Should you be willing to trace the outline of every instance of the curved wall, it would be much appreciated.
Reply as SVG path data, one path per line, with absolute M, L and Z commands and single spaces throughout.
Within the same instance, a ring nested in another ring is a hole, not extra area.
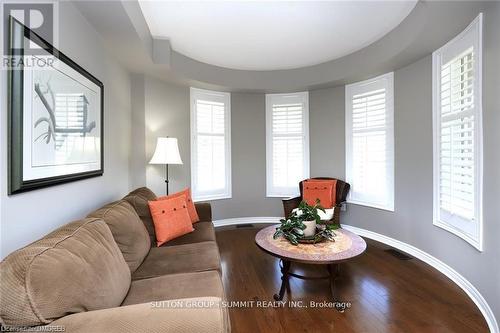
M 497 238 L 500 234 L 498 203 L 500 196 L 498 181 L 500 166 L 500 156 L 494 142 L 499 142 L 498 127 L 500 123 L 499 104 L 491 90 L 484 89 L 484 180 L 484 251 L 480 252 L 463 240 L 444 230 L 433 225 L 432 200 L 433 187 L 432 144 L 432 91 L 431 86 L 432 60 L 430 55 L 419 61 L 395 72 L 395 211 L 391 212 L 350 204 L 343 218 L 343 223 L 358 227 L 391 237 L 420 249 L 452 267 L 476 287 L 485 298 L 498 319 L 500 312 L 500 287 L 499 282 L 500 267 L 498 259 L 500 254 Z M 487 69 L 499 60 L 486 56 L 484 65 Z M 494 78 L 486 73 L 485 82 Z
M 500 251 L 497 241 L 500 236 L 500 154 L 498 150 L 500 139 L 500 103 L 497 97 L 500 87 L 500 3 L 491 3 L 484 12 L 483 112 L 484 122 L 484 251 L 480 252 L 461 239 L 433 225 L 432 220 L 432 61 L 429 50 L 422 58 L 395 71 L 395 212 L 349 204 L 341 222 L 394 238 L 422 250 L 450 266 L 474 285 L 485 298 L 496 317 L 500 318 Z M 280 200 L 265 197 L 265 95 L 261 93 L 231 93 L 232 129 L 232 163 L 233 199 L 212 201 L 214 220 L 250 216 L 279 216 L 283 213 Z M 139 81 L 143 80 L 142 89 L 145 105 L 134 112 L 143 112 L 146 125 L 144 160 L 151 156 L 156 136 L 163 135 L 178 136 L 184 166 L 171 168 L 174 189 L 189 186 L 189 87 L 168 84 L 150 77 L 140 77 Z M 329 176 L 345 178 L 344 99 L 344 85 L 338 87 L 310 90 L 310 132 L 311 176 Z M 164 192 L 163 169 L 148 165 L 145 172 L 147 185 L 159 193 Z M 350 63 L 349 67 L 359 71 L 366 68 L 362 63 Z M 467 14 L 472 19 L 480 12 L 476 10 Z M 387 59 L 387 65 L 394 59 Z
M 420 0 L 408 16 L 393 30 L 367 47 L 346 56 L 317 65 L 295 69 L 262 71 L 238 70 L 219 67 L 197 61 L 178 53 L 167 39 L 156 39 L 152 37 L 139 5 L 136 1 L 120 1 L 104 0 L 98 2 L 78 1 L 74 3 L 103 37 L 112 52 L 132 73 L 141 73 L 177 84 L 187 84 L 196 85 L 202 88 L 235 91 L 270 92 L 286 92 L 295 90 L 314 89 L 333 86 L 363 79 L 407 66 L 435 50 L 460 32 L 476 17 L 478 12 L 494 6 L 494 2 L 482 1 L 450 1 Z
M 171 54 L 170 68 L 172 72 L 183 77 L 203 83 L 226 88 L 232 90 L 251 90 L 256 91 L 279 92 L 295 90 L 314 89 L 341 84 L 351 81 L 357 81 L 386 72 L 403 67 L 421 58 L 437 49 L 463 29 L 476 17 L 478 12 L 490 7 L 488 2 L 470 1 L 419 1 L 413 10 L 401 24 L 376 42 L 356 52 L 337 59 L 316 65 L 294 69 L 262 71 L 238 70 L 214 66 L 194 60 L 174 51 Z

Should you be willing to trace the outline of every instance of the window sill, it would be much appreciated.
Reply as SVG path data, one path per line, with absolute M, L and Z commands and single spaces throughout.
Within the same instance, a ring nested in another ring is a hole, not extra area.
M 202 202 L 219 200 L 232 199 L 232 195 L 230 194 L 224 194 L 222 195 L 212 195 L 202 196 L 195 198 L 193 196 L 193 202 L 197 203 L 198 202 Z
M 390 212 L 394 212 L 395 211 L 394 207 L 389 207 L 380 205 L 372 204 L 364 202 L 348 200 L 347 203 L 356 205 L 368 207 Z
M 451 233 L 462 239 L 471 245 L 479 251 L 482 252 L 483 250 L 483 246 L 482 241 L 481 239 L 477 239 L 472 236 L 464 231 L 449 223 L 444 222 L 436 219 L 434 219 L 433 224 L 434 225 Z
M 300 196 L 300 194 L 299 193 L 289 194 L 278 194 L 268 193 L 267 192 L 266 197 L 271 198 L 280 198 L 285 199 L 292 198 Z

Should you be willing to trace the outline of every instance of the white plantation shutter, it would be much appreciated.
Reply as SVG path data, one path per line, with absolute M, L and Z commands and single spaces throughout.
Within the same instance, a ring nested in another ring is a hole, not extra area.
M 193 200 L 204 200 L 226 198 L 231 197 L 230 142 L 230 97 L 228 93 L 215 92 L 191 88 L 191 130 L 192 134 L 191 143 L 191 149 L 192 159 L 191 163 Z
M 481 98 L 480 89 L 481 67 L 481 16 L 479 16 L 463 33 L 439 50 L 433 53 L 434 98 L 434 223 L 457 234 L 479 248 L 481 241 L 480 230 L 481 211 L 480 198 L 482 157 L 481 130 Z
M 440 208 L 446 213 L 458 215 L 466 219 L 473 220 L 474 216 L 474 134 L 473 68 L 473 51 L 472 47 L 463 54 L 441 67 L 441 83 L 440 148 L 440 173 L 439 177 L 440 187 Z
M 394 210 L 394 167 L 393 122 L 393 72 L 370 80 L 346 86 L 346 178 L 351 187 L 349 202 L 391 210 Z
M 298 185 L 301 180 L 309 177 L 308 114 L 308 92 L 288 94 L 270 94 L 266 95 L 266 117 L 267 139 L 267 196 L 280 197 L 287 197 L 298 193 Z

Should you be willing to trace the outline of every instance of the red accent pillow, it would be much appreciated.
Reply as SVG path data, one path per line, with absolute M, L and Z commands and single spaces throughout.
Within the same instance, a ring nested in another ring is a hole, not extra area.
M 320 205 L 325 208 L 331 208 L 335 206 L 336 200 L 336 186 L 337 180 L 310 179 L 303 182 L 303 199 L 306 203 L 313 206 L 318 198 L 320 201 Z
M 158 247 L 170 240 L 191 232 L 194 230 L 188 211 L 187 204 L 183 195 L 178 197 L 161 200 L 157 200 L 148 202 L 154 224 L 157 242 Z
M 156 199 L 158 200 L 162 200 L 179 197 L 184 196 L 184 197 L 186 201 L 189 215 L 192 223 L 196 223 L 200 220 L 194 204 L 192 200 L 192 198 L 190 188 L 187 188 L 182 191 L 167 196 L 163 196 Z

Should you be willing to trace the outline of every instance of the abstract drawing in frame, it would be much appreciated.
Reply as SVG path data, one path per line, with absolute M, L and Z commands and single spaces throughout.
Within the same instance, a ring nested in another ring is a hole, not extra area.
M 9 195 L 52 185 L 103 175 L 103 83 L 18 21 L 10 17 L 10 39 L 9 44 L 12 62 L 9 73 Z M 36 54 L 28 51 L 34 44 L 40 47 Z

